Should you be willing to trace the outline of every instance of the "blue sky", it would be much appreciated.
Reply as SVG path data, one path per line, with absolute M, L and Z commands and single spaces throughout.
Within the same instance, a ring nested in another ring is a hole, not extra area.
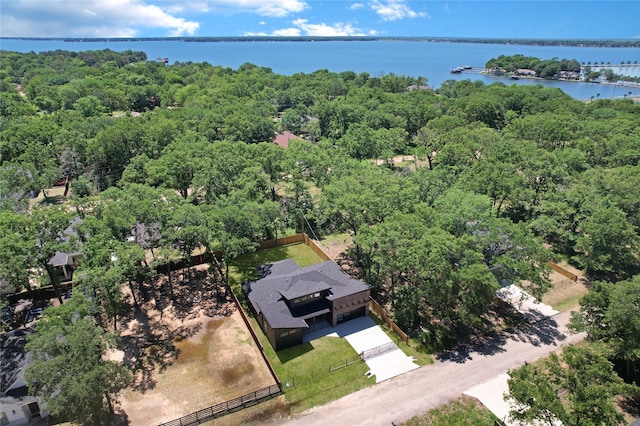
M 640 39 L 640 0 L 619 1 L 529 1 L 521 0 L 485 1 L 342 0 L 324 1 L 302 0 L 0 0 L 0 37 L 119 37 L 234 36 L 260 35 L 271 36 L 416 36 L 502 38 L 585 39 Z

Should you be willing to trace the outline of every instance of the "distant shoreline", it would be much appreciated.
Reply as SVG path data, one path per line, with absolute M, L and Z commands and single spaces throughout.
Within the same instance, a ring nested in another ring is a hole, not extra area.
M 44 37 L 0 37 L 0 40 L 31 40 L 75 42 L 127 42 L 172 41 L 212 43 L 223 42 L 303 42 L 358 41 L 362 42 L 371 41 L 406 41 L 444 43 L 504 44 L 509 45 L 540 46 L 598 47 L 623 48 L 640 47 L 640 40 L 635 39 L 621 40 L 559 40 L 547 39 L 467 38 L 443 37 L 381 37 L 359 36 L 345 37 L 295 37 L 248 36 L 244 37 L 155 37 L 147 38 L 143 37 L 121 38 L 79 38 L 57 37 L 50 38 Z

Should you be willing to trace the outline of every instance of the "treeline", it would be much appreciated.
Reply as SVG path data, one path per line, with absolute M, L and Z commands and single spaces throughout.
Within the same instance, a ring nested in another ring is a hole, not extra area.
M 116 42 L 173 40 L 189 42 L 241 42 L 270 41 L 305 42 L 312 41 L 316 42 L 327 41 L 391 41 L 395 40 L 404 41 L 429 42 L 477 43 L 490 44 L 500 44 L 538 46 L 566 46 L 589 47 L 612 47 L 619 48 L 640 47 L 640 41 L 631 39 L 625 40 L 554 39 L 493 38 L 434 37 L 404 37 L 390 36 L 386 37 L 374 36 L 341 36 L 333 37 L 311 36 L 297 36 L 293 37 L 281 36 L 242 36 L 240 37 L 139 37 L 127 38 L 23 38 L 33 40 L 63 40 L 69 42 Z
M 579 73 L 581 69 L 580 63 L 574 59 L 569 60 L 565 59 L 559 60 L 555 59 L 543 60 L 538 58 L 526 56 L 519 54 L 509 56 L 501 55 L 499 57 L 490 59 L 486 64 L 485 67 L 496 72 L 500 71 L 504 72 L 511 73 L 519 69 L 525 69 L 534 70 L 539 78 L 557 78 L 561 71 L 575 72 Z
M 549 286 L 545 264 L 550 258 L 565 258 L 580 265 L 590 276 L 615 282 L 638 274 L 640 107 L 629 100 L 600 100 L 587 104 L 572 99 L 557 89 L 449 80 L 436 91 L 414 89 L 425 85 L 426 78 L 392 75 L 373 77 L 365 73 L 319 71 L 286 77 L 249 63 L 236 70 L 200 63 L 163 64 L 119 58 L 111 51 L 86 54 L 62 52 L 35 54 L 3 53 L 1 64 L 0 205 L 4 226 L 0 275 L 17 290 L 29 285 L 28 272 L 49 255 L 29 248 L 49 234 L 56 244 L 65 244 L 62 232 L 74 216 L 83 218 L 83 268 L 109 268 L 108 252 L 129 247 L 125 241 L 139 231 L 139 248 L 163 257 L 175 252 L 186 256 L 197 246 L 225 252 L 225 263 L 254 248 L 258 241 L 297 228 L 303 211 L 316 233 L 350 232 L 356 244 L 350 256 L 361 276 L 372 284 L 377 298 L 391 307 L 400 325 L 427 343 L 442 343 L 452 336 L 481 327 L 499 283 L 528 281 L 528 291 L 540 297 Z M 56 208 L 41 206 L 29 207 L 29 198 L 61 178 L 69 181 L 73 199 L 54 232 L 38 226 Z M 285 129 L 303 137 L 284 150 L 271 142 L 276 131 Z M 411 159 L 399 164 L 392 159 L 400 153 Z

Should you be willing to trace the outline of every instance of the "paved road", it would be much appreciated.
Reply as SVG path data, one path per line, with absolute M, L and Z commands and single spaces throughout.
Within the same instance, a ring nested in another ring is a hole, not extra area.
M 585 334 L 574 335 L 567 333 L 566 327 L 570 314 L 566 312 L 520 329 L 511 333 L 505 333 L 481 346 L 468 349 L 463 348 L 457 351 L 446 354 L 434 363 L 354 393 L 320 407 L 316 407 L 291 420 L 287 425 L 316 426 L 390 425 L 399 423 L 456 399 L 466 390 L 473 386 L 484 382 L 508 370 L 543 357 L 565 345 L 572 344 L 583 339 Z

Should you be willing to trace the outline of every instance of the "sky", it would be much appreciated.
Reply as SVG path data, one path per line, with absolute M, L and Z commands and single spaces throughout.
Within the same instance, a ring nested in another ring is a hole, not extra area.
M 349 0 L 316 1 L 312 0 L 0 0 L 0 37 L 166 37 L 313 36 L 396 36 L 549 39 L 640 39 L 640 1 L 588 1 L 582 0 L 560 1 L 532 0 L 475 1 Z

